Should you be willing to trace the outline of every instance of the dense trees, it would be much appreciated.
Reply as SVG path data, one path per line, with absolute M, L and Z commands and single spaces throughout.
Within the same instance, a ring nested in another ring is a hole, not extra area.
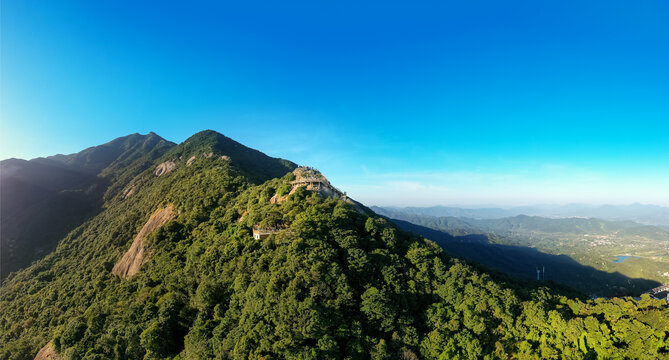
M 26 160 L 12 159 L 0 161 L 0 198 L 2 202 L 0 209 L 0 280 L 5 278 L 9 273 L 25 267 L 53 250 L 62 238 L 88 218 L 99 212 L 105 192 L 114 194 L 121 190 L 127 181 L 143 171 L 174 145 L 154 134 L 145 135 L 135 134 L 119 138 L 102 145 L 86 149 L 78 153 Z
M 617 296 L 636 295 L 657 286 L 667 278 L 662 275 L 669 269 L 669 253 L 665 245 L 669 238 L 669 233 L 655 226 L 642 225 L 629 221 L 614 222 L 597 219 L 573 218 L 559 219 L 523 216 L 498 219 L 476 219 L 420 215 L 396 209 L 375 207 L 375 211 L 391 219 L 402 228 L 435 241 L 449 253 L 519 277 L 534 278 L 536 266 L 543 266 L 546 271 L 545 278 L 573 288 L 592 296 Z M 613 262 L 617 255 L 631 253 L 641 256 L 620 262 Z
M 638 301 L 622 298 L 583 301 L 547 287 L 526 286 L 499 274 L 490 274 L 460 260 L 446 256 L 436 244 L 401 231 L 383 219 L 358 212 L 351 204 L 332 198 L 324 199 L 301 188 L 282 202 L 272 204 L 268 199 L 289 184 L 290 174 L 255 186 L 229 162 L 218 157 L 204 158 L 158 178 L 147 172 L 133 180 L 138 192 L 127 200 L 120 195 L 108 200 L 105 211 L 71 233 L 51 255 L 4 281 L 0 295 L 0 359 L 31 359 L 51 338 L 62 356 L 72 359 L 203 359 L 428 359 L 517 358 L 521 359 L 668 358 L 669 312 L 665 303 L 645 297 Z M 180 215 L 148 237 L 151 259 L 127 282 L 109 273 L 153 210 L 166 203 L 174 204 Z M 285 224 L 285 230 L 258 241 L 250 235 L 253 224 Z

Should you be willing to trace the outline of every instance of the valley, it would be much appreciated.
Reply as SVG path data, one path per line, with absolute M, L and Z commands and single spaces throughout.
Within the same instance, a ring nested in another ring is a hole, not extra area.
M 128 166 L 113 166 L 93 177 L 108 181 L 97 197 L 90 199 L 97 210 L 77 220 L 51 251 L 4 277 L 0 289 L 0 360 L 43 359 L 360 359 L 605 358 L 666 359 L 669 352 L 669 305 L 649 296 L 590 299 L 581 292 L 550 281 L 530 281 L 482 266 L 481 258 L 497 259 L 500 264 L 533 256 L 508 256 L 532 253 L 569 265 L 583 281 L 597 282 L 618 284 L 628 292 L 656 283 L 584 268 L 569 257 L 541 253 L 525 244 L 557 241 L 535 227 L 512 225 L 513 234 L 527 234 L 512 245 L 503 235 L 481 235 L 471 227 L 463 228 L 455 235 L 398 220 L 397 226 L 346 195 L 317 170 L 263 154 L 213 131 L 203 131 L 176 145 L 170 145 L 154 157 L 151 149 L 138 150 L 139 163 L 124 161 Z M 644 238 L 633 251 L 650 256 L 655 233 L 632 226 L 590 222 L 580 225 L 582 247 L 605 248 L 620 256 L 632 249 L 616 247 L 615 237 L 592 238 L 604 227 L 618 235 Z M 41 236 L 11 245 L 30 248 Z M 617 265 L 626 266 L 647 258 L 630 258 Z M 546 279 L 552 278 L 554 268 L 546 266 Z M 569 236 L 556 240 L 571 245 Z M 463 261 L 475 252 L 480 257 Z M 500 226 L 489 222 L 488 230 Z
M 494 258 L 476 258 L 480 263 L 508 273 L 534 279 L 534 267 L 547 265 L 548 279 L 574 287 L 589 294 L 598 296 L 625 295 L 638 295 L 654 286 L 650 285 L 669 282 L 669 232 L 660 227 L 644 225 L 629 221 L 608 221 L 597 219 L 571 218 L 553 219 L 520 215 L 515 217 L 495 219 L 479 219 L 429 216 L 403 212 L 393 209 L 372 207 L 379 214 L 445 233 L 455 238 L 478 235 L 484 239 L 476 247 L 495 246 L 499 249 L 527 248 L 537 251 L 515 262 L 516 254 L 503 252 Z M 462 257 L 474 259 L 475 252 L 458 245 L 456 241 L 443 238 L 442 242 Z M 594 282 L 592 277 L 577 276 L 579 271 L 566 269 L 579 266 L 592 268 L 601 272 Z M 568 257 L 577 263 L 572 265 L 562 264 L 549 255 Z M 434 234 L 419 229 L 415 231 L 428 238 Z M 508 257 L 507 261 L 501 261 L 503 257 Z
M 211 1 L 70 1 L 0 0 L 0 360 L 669 360 L 669 49 L 669 1 L 431 1 L 427 2 Z

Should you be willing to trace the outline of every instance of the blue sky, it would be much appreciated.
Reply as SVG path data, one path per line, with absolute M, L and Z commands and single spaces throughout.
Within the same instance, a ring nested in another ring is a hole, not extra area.
M 356 2 L 228 2 L 42 1 L 7 0 L 1 2 L 0 158 L 25 158 L 73 152 L 131 133 L 151 131 L 178 143 L 199 130 L 213 129 L 268 154 L 319 167 L 336 185 L 368 205 L 513 205 L 543 203 L 651 203 L 669 206 L 669 4 L 665 1 L 513 1 L 367 2 L 364 6 Z

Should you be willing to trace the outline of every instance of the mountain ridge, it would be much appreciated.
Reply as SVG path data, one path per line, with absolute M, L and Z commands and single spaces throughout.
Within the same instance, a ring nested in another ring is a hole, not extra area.
M 252 179 L 257 182 L 263 182 L 272 178 L 283 176 L 287 172 L 292 171 L 298 166 L 294 163 L 284 159 L 270 157 L 260 151 L 245 146 L 213 130 L 204 130 L 193 135 L 167 153 L 164 158 L 177 158 L 181 160 L 192 158 L 194 156 L 211 156 L 215 155 L 227 157 L 243 172 Z
M 163 139 L 154 133 L 146 135 L 134 134 L 118 138 L 104 144 L 87 148 L 77 153 L 38 158 L 30 160 L 10 159 L 0 161 L 0 180 L 2 184 L 1 234 L 0 245 L 2 257 L 0 268 L 0 280 L 11 272 L 21 268 L 53 249 L 60 238 L 79 225 L 86 219 L 99 211 L 105 196 L 109 196 L 123 186 L 125 181 L 142 171 L 155 159 L 160 156 L 174 144 Z
M 460 217 L 440 217 L 407 213 L 393 209 L 373 208 L 377 213 L 394 221 L 401 227 L 437 241 L 447 252 L 517 276 L 535 277 L 534 270 L 536 266 L 549 266 L 552 275 L 551 279 L 592 295 L 607 296 L 624 294 L 635 295 L 669 280 L 669 233 L 662 227 L 640 224 L 629 221 L 610 221 L 592 218 L 550 218 L 522 215 L 507 218 L 487 219 L 476 219 Z M 461 246 L 457 240 L 468 236 L 475 236 L 482 240 L 469 246 Z M 620 255 L 637 256 L 625 262 L 613 261 Z M 556 256 L 568 256 L 573 262 L 564 261 Z M 590 280 L 585 280 L 580 274 L 591 273 Z M 606 274 L 617 272 L 622 276 L 610 276 Z M 590 271 L 586 268 L 591 267 L 601 272 Z
M 219 135 L 206 133 L 187 146 L 177 145 L 139 168 L 111 177 L 100 210 L 64 236 L 53 251 L 24 269 L 14 272 L 0 284 L 0 360 L 31 359 L 43 348 L 66 359 L 250 359 L 316 359 L 564 358 L 621 357 L 648 359 L 668 358 L 669 310 L 665 302 L 644 295 L 639 302 L 630 298 L 584 301 L 577 293 L 545 283 L 522 281 L 484 269 L 445 254 L 437 244 L 404 231 L 373 213 L 360 212 L 343 198 L 295 184 L 291 163 L 260 155 L 248 150 L 246 159 L 232 152 L 243 148 L 216 146 Z M 140 233 L 149 256 L 138 263 L 137 272 L 127 280 L 114 274 L 114 267 L 132 247 Z M 150 228 L 152 213 L 173 206 L 175 218 Z M 257 226 L 272 232 L 265 236 L 252 236 Z M 280 202 L 271 200 L 290 194 Z
M 658 225 L 669 226 L 669 208 L 656 205 L 634 203 L 629 205 L 594 205 L 578 204 L 556 205 L 542 205 L 507 207 L 493 207 L 473 208 L 449 206 L 413 207 L 381 206 L 377 208 L 401 212 L 442 217 L 452 216 L 457 217 L 466 217 L 476 219 L 492 219 L 510 217 L 519 215 L 538 216 L 553 218 L 581 217 L 588 218 L 598 218 L 611 221 L 633 221 L 648 225 Z

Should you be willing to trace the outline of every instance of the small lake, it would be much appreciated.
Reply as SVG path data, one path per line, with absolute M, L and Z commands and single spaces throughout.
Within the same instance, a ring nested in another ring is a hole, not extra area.
M 625 260 L 629 258 L 640 258 L 640 256 L 616 256 L 616 259 L 612 262 L 617 263 L 621 263 Z

